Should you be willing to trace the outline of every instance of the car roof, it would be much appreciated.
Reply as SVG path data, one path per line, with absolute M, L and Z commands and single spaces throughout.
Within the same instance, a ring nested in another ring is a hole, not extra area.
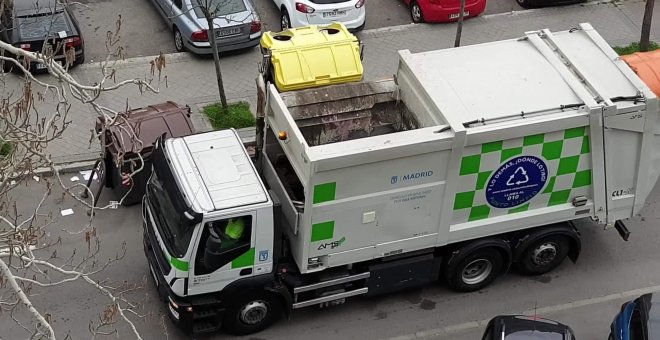
M 505 335 L 504 339 L 514 339 L 518 340 L 525 339 L 533 340 L 538 339 L 544 339 L 573 340 L 565 338 L 566 334 L 573 334 L 569 326 L 560 323 L 549 319 L 519 315 L 503 315 L 492 318 L 495 334 L 501 334 L 503 331 Z M 556 337 L 546 337 L 550 334 L 556 335 Z M 534 336 L 537 332 L 541 337 Z M 499 340 L 500 337 L 495 338 Z
M 18 14 L 25 13 L 41 13 L 46 12 L 50 9 L 59 8 L 63 8 L 65 4 L 58 3 L 58 0 L 14 0 L 14 9 Z

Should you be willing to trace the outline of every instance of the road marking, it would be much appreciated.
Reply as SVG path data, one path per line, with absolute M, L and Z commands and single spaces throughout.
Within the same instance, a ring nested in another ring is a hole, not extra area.
M 527 315 L 540 314 L 540 315 L 568 310 L 622 299 L 632 299 L 645 294 L 651 293 L 656 291 L 660 291 L 660 285 L 656 285 L 643 288 L 616 293 L 598 297 L 574 301 L 568 303 L 534 309 L 529 309 L 520 314 Z M 474 321 L 432 329 L 417 332 L 403 335 L 391 338 L 387 338 L 387 340 L 406 340 L 421 339 L 453 333 L 462 332 L 478 328 L 485 328 L 491 318 Z

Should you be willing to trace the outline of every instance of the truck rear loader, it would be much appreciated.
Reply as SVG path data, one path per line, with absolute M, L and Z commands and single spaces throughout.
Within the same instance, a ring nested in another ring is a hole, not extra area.
M 264 128 L 259 131 L 256 153 L 252 159 L 234 130 L 215 131 L 178 138 L 159 139 L 152 154 L 153 170 L 143 202 L 144 246 L 152 274 L 174 323 L 195 334 L 223 329 L 238 335 L 262 330 L 293 309 L 340 304 L 353 295 L 375 296 L 440 280 L 456 291 L 478 291 L 513 266 L 527 275 L 549 273 L 567 257 L 577 261 L 582 239 L 572 220 L 590 218 L 598 225 L 613 226 L 627 239 L 629 232 L 623 222 L 639 212 L 660 174 L 660 146 L 657 97 L 588 23 L 564 32 L 531 31 L 522 38 L 421 53 L 399 52 L 399 67 L 393 79 L 347 83 L 280 93 L 273 84 L 267 83 Z M 660 64 L 645 65 L 657 70 Z

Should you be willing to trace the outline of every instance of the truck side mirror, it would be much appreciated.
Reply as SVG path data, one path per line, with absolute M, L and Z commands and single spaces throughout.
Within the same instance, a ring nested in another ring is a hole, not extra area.
M 220 235 L 216 232 L 212 226 L 209 226 L 209 236 L 206 242 L 204 256 L 204 264 L 207 270 L 211 271 L 215 271 L 223 265 L 223 259 L 221 246 L 222 242 Z

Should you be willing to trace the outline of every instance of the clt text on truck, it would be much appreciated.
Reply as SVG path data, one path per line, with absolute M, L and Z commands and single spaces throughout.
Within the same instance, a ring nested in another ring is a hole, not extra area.
M 546 30 L 527 32 L 522 38 L 423 53 L 399 52 L 399 67 L 393 79 L 356 82 L 279 93 L 271 83 L 267 83 L 264 122 L 254 157 L 250 157 L 234 129 L 159 140 L 152 155 L 154 169 L 143 204 L 145 250 L 152 274 L 174 322 L 185 330 L 197 333 L 222 329 L 243 335 L 262 330 L 281 316 L 301 307 L 340 304 L 350 296 L 383 294 L 440 280 L 457 291 L 473 291 L 485 287 L 511 266 L 528 275 L 546 273 L 559 265 L 567 256 L 576 261 L 582 242 L 572 220 L 589 217 L 601 225 L 613 225 L 626 238 L 629 231 L 622 222 L 640 211 L 660 172 L 660 137 L 657 97 L 588 23 L 570 31 L 552 32 Z

